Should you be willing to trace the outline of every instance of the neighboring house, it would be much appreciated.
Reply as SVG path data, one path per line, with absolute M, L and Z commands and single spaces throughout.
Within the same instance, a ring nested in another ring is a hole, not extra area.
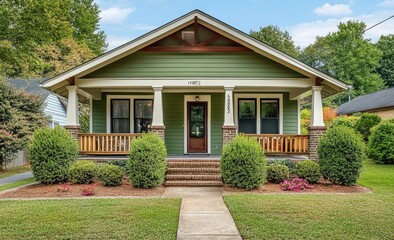
M 79 134 L 81 154 L 127 154 L 130 141 L 135 134 L 151 130 L 161 136 L 165 141 L 169 155 L 200 154 L 220 155 L 222 146 L 233 138 L 236 133 L 257 134 L 262 145 L 268 153 L 309 154 L 311 158 L 316 159 L 316 145 L 318 137 L 324 133 L 322 98 L 327 97 L 349 88 L 347 84 L 305 64 L 266 44 L 196 9 L 181 17 L 77 67 L 65 72 L 42 83 L 43 87 L 60 95 L 68 97 L 67 128 L 73 133 L 78 133 L 78 96 L 90 99 L 91 109 L 91 134 Z M 312 116 L 310 136 L 300 135 L 300 104 L 312 101 Z
M 394 87 L 382 90 L 372 93 L 360 96 L 342 105 L 337 108 L 337 115 L 351 115 L 355 113 L 362 112 L 367 112 L 374 113 L 378 115 L 383 119 L 389 119 L 394 118 Z
M 62 126 L 66 125 L 66 99 L 50 92 L 50 91 L 40 87 L 40 83 L 46 79 L 8 79 L 7 82 L 11 84 L 16 90 L 23 89 L 28 93 L 31 93 L 39 96 L 43 104 L 43 112 L 51 118 L 51 121 L 49 127 Z

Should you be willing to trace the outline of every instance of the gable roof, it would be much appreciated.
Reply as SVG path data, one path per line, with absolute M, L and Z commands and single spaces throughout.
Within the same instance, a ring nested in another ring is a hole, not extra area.
M 372 93 L 360 96 L 338 107 L 337 112 L 340 115 L 345 114 L 349 114 L 357 112 L 362 112 L 370 110 L 379 109 L 383 108 L 394 107 L 394 87 L 382 90 Z
M 141 49 L 156 41 L 161 39 L 188 25 L 192 24 L 196 20 L 200 24 L 212 29 L 220 34 L 245 46 L 258 53 L 310 77 L 317 77 L 328 82 L 329 86 L 339 91 L 350 88 L 350 85 L 324 73 L 286 54 L 225 23 L 199 10 L 194 10 L 146 34 L 120 46 L 110 51 L 87 62 L 43 82 L 42 86 L 48 89 L 54 90 L 53 87 L 71 78 L 83 76 L 97 69 L 107 65 L 115 61 Z M 68 84 L 63 84 L 63 86 Z
M 44 88 L 40 87 L 41 82 L 42 82 L 47 79 L 7 79 L 6 82 L 7 82 L 17 90 L 23 89 L 24 90 L 29 93 L 31 93 L 40 96 L 41 100 L 45 100 L 51 92 Z

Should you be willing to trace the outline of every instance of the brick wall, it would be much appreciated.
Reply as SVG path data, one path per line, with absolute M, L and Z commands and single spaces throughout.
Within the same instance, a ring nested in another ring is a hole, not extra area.
M 165 134 L 165 126 L 151 126 L 150 130 L 154 133 L 157 134 L 164 142 Z
M 78 134 L 80 133 L 80 126 L 78 125 L 66 125 L 64 126 L 63 126 L 70 134 L 78 140 L 79 138 Z
M 326 131 L 326 127 L 309 127 L 308 129 L 309 133 L 308 148 L 308 155 L 309 159 L 314 160 L 318 160 L 318 158 L 317 149 L 320 138 L 324 135 Z
M 223 145 L 228 143 L 236 136 L 236 132 L 237 128 L 236 126 L 222 126 L 222 133 Z

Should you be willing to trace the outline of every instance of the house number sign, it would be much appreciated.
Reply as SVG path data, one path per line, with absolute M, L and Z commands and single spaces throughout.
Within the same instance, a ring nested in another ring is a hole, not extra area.
M 227 113 L 230 113 L 231 102 L 230 95 L 229 93 L 227 96 Z
M 195 80 L 191 81 L 186 82 L 188 83 L 188 85 L 196 86 L 201 85 L 201 81 Z

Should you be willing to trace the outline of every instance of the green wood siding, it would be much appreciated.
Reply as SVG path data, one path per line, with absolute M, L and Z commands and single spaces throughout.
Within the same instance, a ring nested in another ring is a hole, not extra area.
M 231 53 L 164 53 L 142 52 L 136 52 L 85 76 L 85 78 L 122 78 L 145 77 L 217 77 L 221 78 L 230 77 L 249 78 L 253 77 L 258 78 L 303 78 L 303 75 L 269 59 L 256 53 L 251 52 Z
M 297 108 L 298 110 L 298 104 L 296 100 L 289 100 L 289 94 L 287 93 L 283 93 L 283 133 L 286 134 L 297 134 L 298 132 L 298 114 Z
M 211 94 L 211 154 L 214 155 L 221 155 L 222 145 L 222 126 L 224 122 L 224 102 L 225 100 L 224 93 L 213 93 L 215 94 Z
M 92 129 L 93 133 L 106 133 L 106 97 L 104 96 L 103 95 L 101 100 L 93 100 L 92 113 Z

